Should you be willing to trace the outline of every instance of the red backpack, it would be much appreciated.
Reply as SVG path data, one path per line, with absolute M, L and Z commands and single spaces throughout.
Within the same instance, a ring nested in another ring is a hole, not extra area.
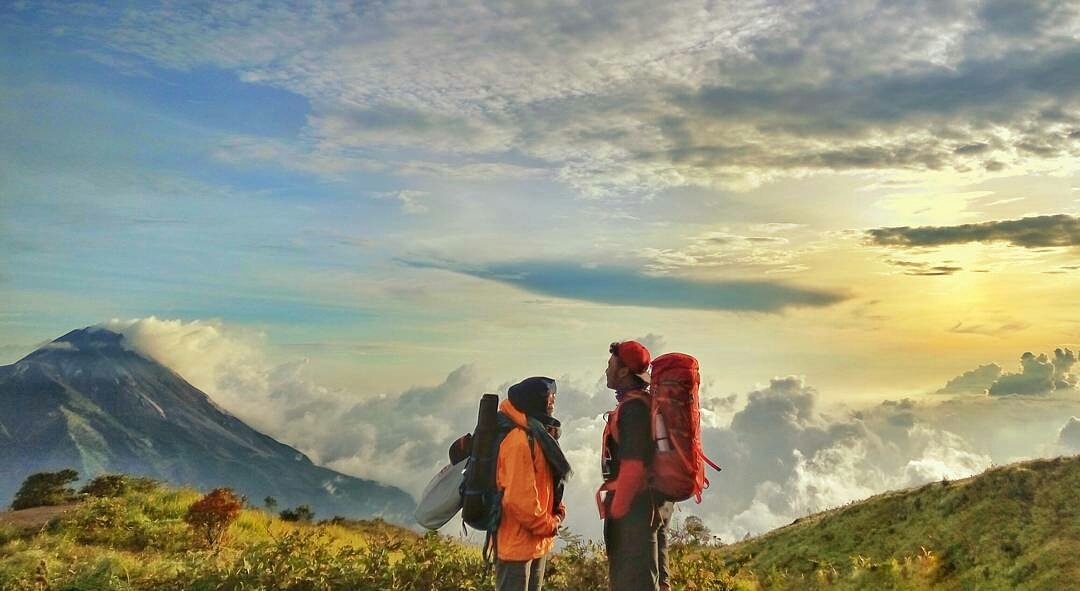
M 650 394 L 652 431 L 655 447 L 650 473 L 651 487 L 673 501 L 682 501 L 693 497 L 700 503 L 702 491 L 710 485 L 705 473 L 705 463 L 718 471 L 722 469 L 704 455 L 701 438 L 699 396 L 700 377 L 698 361 L 692 356 L 680 353 L 667 353 L 652 360 Z

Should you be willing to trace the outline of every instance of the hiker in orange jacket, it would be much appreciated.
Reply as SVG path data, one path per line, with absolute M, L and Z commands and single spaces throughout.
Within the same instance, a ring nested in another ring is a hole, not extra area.
M 499 448 L 496 477 L 497 486 L 502 492 L 502 513 L 495 540 L 497 591 L 541 591 L 543 582 L 547 556 L 554 544 L 554 539 L 565 515 L 565 506 L 562 501 L 564 485 L 570 474 L 570 467 L 557 442 L 559 422 L 551 416 L 554 408 L 556 385 L 550 378 L 534 377 L 515 384 L 508 391 L 508 398 L 500 404 L 499 429 L 510 429 Z
M 609 414 L 602 441 L 602 471 L 605 482 L 598 493 L 601 515 L 604 520 L 604 537 L 608 555 L 609 587 L 612 591 L 668 590 L 666 562 L 666 518 L 670 516 L 671 503 L 653 496 L 648 483 L 648 469 L 652 459 L 654 446 L 651 427 L 651 411 L 648 389 L 650 378 L 648 371 L 651 357 L 647 347 L 635 341 L 612 343 L 606 376 L 608 388 L 615 390 L 618 406 Z

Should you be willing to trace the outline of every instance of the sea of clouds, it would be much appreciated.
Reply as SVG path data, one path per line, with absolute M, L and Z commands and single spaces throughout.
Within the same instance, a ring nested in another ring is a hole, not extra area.
M 750 393 L 724 394 L 709 391 L 709 374 L 724 368 L 703 368 L 702 409 L 703 442 L 707 453 L 724 468 L 722 473 L 709 472 L 712 483 L 701 504 L 681 503 L 676 519 L 697 514 L 725 543 L 757 534 L 810 514 L 889 490 L 974 475 L 992 466 L 1024 459 L 1080 452 L 1080 395 L 1071 368 L 1076 356 L 1063 348 L 1052 357 L 1024 356 L 1018 374 L 997 367 L 960 376 L 936 394 L 855 406 L 833 403 L 798 376 L 774 377 Z M 122 333 L 131 347 L 165 364 L 251 426 L 303 451 L 315 462 L 352 475 L 395 485 L 417 497 L 430 478 L 447 462 L 447 445 L 474 426 L 479 396 L 485 392 L 501 392 L 522 376 L 485 376 L 468 364 L 455 369 L 439 384 L 416 386 L 401 392 L 381 393 L 363 389 L 333 390 L 320 386 L 307 374 L 305 361 L 270 363 L 263 335 L 216 322 L 149 319 L 105 322 L 102 326 Z M 594 539 L 601 533 L 593 496 L 600 479 L 598 450 L 605 412 L 613 407 L 613 397 L 602 381 L 603 359 L 599 359 L 596 381 L 560 375 L 556 415 L 564 422 L 561 443 L 575 471 L 567 490 L 568 527 Z M 642 338 L 656 353 L 664 350 L 663 337 L 651 335 Z M 1038 379 L 1049 386 L 1036 394 L 1030 384 Z M 453 533 L 461 526 L 453 521 L 444 530 Z

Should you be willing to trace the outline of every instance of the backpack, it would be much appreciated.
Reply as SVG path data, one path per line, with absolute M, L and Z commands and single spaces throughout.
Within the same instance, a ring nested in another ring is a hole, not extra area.
M 462 519 L 465 525 L 474 529 L 486 531 L 490 534 L 496 531 L 501 520 L 502 494 L 496 483 L 499 449 L 509 430 L 499 427 L 498 418 L 499 397 L 495 394 L 484 394 L 481 399 L 476 427 L 471 438 L 469 455 L 465 461 L 464 476 L 460 489 L 462 500 Z M 529 438 L 530 450 L 533 442 L 530 434 Z
M 693 497 L 700 503 L 702 491 L 710 485 L 705 473 L 705 463 L 719 471 L 720 467 L 707 458 L 702 450 L 698 392 L 700 383 L 699 366 L 696 358 L 680 353 L 668 353 L 652 361 L 650 394 L 643 393 L 632 396 L 645 402 L 650 407 L 650 430 L 654 445 L 652 460 L 648 468 L 649 484 L 651 489 L 671 501 L 679 502 Z M 616 411 L 609 415 L 605 431 L 602 462 L 605 479 L 609 478 L 610 453 L 607 449 L 608 436 L 618 438 L 618 423 L 620 412 Z M 598 491 L 598 505 L 602 502 Z
M 700 376 L 698 361 L 692 356 L 680 353 L 668 353 L 653 359 L 651 366 L 650 400 L 652 433 L 655 446 L 650 472 L 651 488 L 673 501 L 682 501 L 693 497 L 700 504 L 702 491 L 710 485 L 705 473 L 705 463 L 718 471 L 722 469 L 704 455 L 701 438 L 699 395 Z

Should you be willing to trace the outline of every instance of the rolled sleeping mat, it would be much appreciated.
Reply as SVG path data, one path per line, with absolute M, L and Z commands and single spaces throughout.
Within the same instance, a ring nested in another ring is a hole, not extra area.
M 465 480 L 462 490 L 462 517 L 465 522 L 476 529 L 486 529 L 485 525 L 488 519 L 489 509 L 485 495 L 490 495 L 495 489 L 495 472 L 497 461 L 497 451 L 494 445 L 497 432 L 497 422 L 499 399 L 498 394 L 484 394 L 480 402 L 476 427 L 473 432 L 472 447 L 465 472 Z

